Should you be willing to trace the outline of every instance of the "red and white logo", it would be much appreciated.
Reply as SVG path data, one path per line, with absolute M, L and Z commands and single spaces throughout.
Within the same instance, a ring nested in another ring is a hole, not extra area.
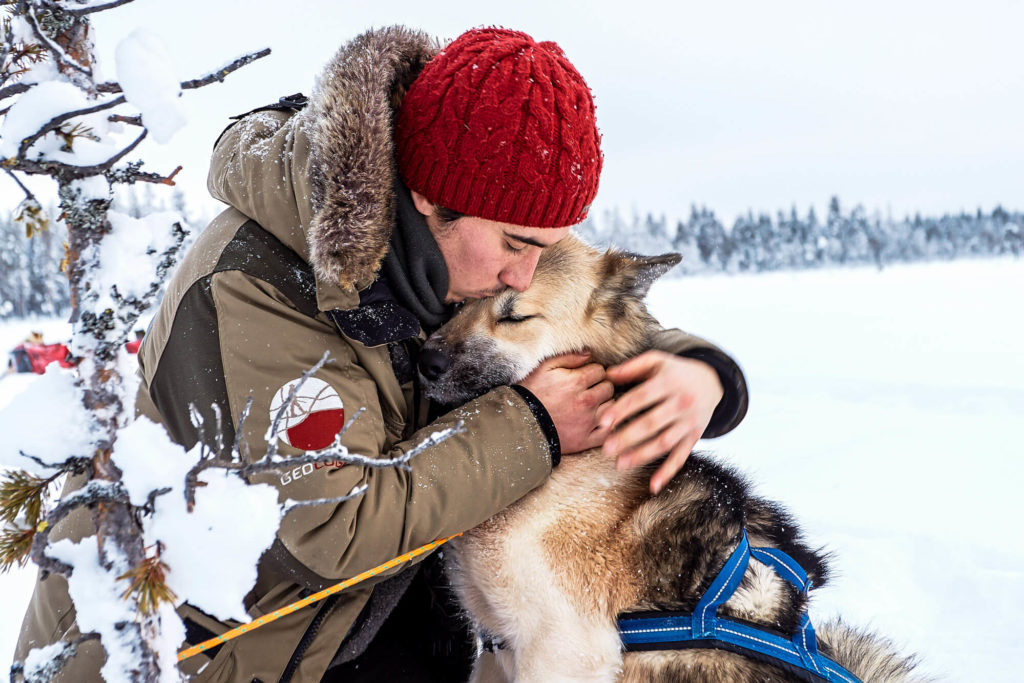
M 335 389 L 324 381 L 316 378 L 308 378 L 300 387 L 278 424 L 278 437 L 285 443 L 295 448 L 310 451 L 320 450 L 332 444 L 335 438 L 344 425 L 345 417 L 343 402 Z M 276 393 L 271 403 L 270 410 L 271 424 L 287 400 L 292 390 L 301 380 L 295 379 L 282 386 Z

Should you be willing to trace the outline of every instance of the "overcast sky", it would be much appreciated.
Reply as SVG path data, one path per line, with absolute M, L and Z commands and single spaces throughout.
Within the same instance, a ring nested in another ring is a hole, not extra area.
M 729 224 L 738 212 L 826 206 L 831 195 L 897 216 L 910 212 L 936 213 L 994 207 L 1024 208 L 1024 3 L 1017 0 L 921 1 L 643 2 L 565 2 L 525 0 L 490 2 L 239 0 L 140 0 L 98 17 L 95 33 L 101 61 L 113 78 L 113 47 L 138 25 L 160 33 L 175 49 L 182 79 L 199 76 L 245 52 L 269 46 L 274 53 L 213 86 L 184 94 L 190 124 L 163 149 L 152 143 L 142 150 L 152 170 L 166 171 L 183 163 L 180 184 L 191 196 L 203 196 L 209 148 L 229 117 L 296 91 L 310 92 L 316 74 L 340 44 L 370 27 L 401 22 L 447 39 L 472 26 L 502 25 L 559 43 L 593 89 L 606 159 L 596 209 L 612 206 L 686 217 L 692 203 L 707 205 Z

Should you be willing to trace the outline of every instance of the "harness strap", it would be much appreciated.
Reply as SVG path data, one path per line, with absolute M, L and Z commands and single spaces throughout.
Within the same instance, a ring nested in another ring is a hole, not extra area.
M 681 649 L 697 647 L 716 647 L 747 652 L 759 658 L 782 664 L 785 668 L 803 671 L 813 680 L 823 680 L 832 683 L 860 683 L 859 679 L 843 667 L 818 652 L 816 635 L 806 611 L 802 613 L 800 626 L 790 638 L 760 627 L 718 615 L 718 608 L 730 599 L 741 582 L 752 556 L 769 567 L 805 595 L 812 584 L 805 570 L 785 552 L 775 548 L 751 548 L 745 529 L 737 546 L 697 604 L 692 614 L 676 612 L 625 614 L 619 618 L 620 637 L 628 652 L 652 649 Z
M 745 529 L 739 543 L 711 585 L 701 598 L 694 610 L 691 621 L 691 631 L 692 637 L 704 637 L 713 635 L 715 631 L 715 619 L 718 608 L 730 598 L 742 580 L 748 566 L 750 555 L 747 535 Z

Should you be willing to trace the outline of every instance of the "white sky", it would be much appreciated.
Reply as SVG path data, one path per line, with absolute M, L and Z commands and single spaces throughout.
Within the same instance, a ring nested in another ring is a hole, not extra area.
M 691 203 L 706 204 L 729 224 L 739 212 L 826 206 L 830 195 L 898 216 L 918 210 L 930 214 L 995 206 L 1024 209 L 1024 51 L 1021 46 L 1024 6 L 1020 0 L 844 2 L 827 1 L 727 2 L 560 2 L 529 0 L 494 2 L 211 0 L 140 0 L 100 16 L 95 27 L 100 58 L 113 78 L 113 48 L 130 30 L 142 25 L 164 36 L 175 48 L 182 79 L 199 76 L 245 52 L 269 46 L 274 54 L 212 86 L 185 94 L 189 125 L 164 148 L 148 142 L 142 150 L 151 170 L 167 171 L 182 162 L 179 184 L 196 202 L 203 196 L 209 148 L 229 117 L 296 91 L 310 92 L 315 74 L 340 44 L 371 26 L 401 22 L 449 39 L 471 26 L 497 24 L 526 31 L 539 40 L 557 41 L 594 90 L 606 159 L 596 210 L 611 205 L 686 217 Z M 4 186 L 4 204 L 16 195 Z

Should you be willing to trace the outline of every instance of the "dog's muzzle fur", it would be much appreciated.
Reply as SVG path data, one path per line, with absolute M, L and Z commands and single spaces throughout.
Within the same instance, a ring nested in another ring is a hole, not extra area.
M 419 354 L 418 367 L 421 384 L 427 397 L 444 405 L 458 405 L 481 395 L 497 386 L 513 383 L 522 378 L 516 377 L 516 365 L 512 361 L 501 357 L 493 340 L 471 336 L 450 347 L 439 334 L 435 333 L 424 344 Z

